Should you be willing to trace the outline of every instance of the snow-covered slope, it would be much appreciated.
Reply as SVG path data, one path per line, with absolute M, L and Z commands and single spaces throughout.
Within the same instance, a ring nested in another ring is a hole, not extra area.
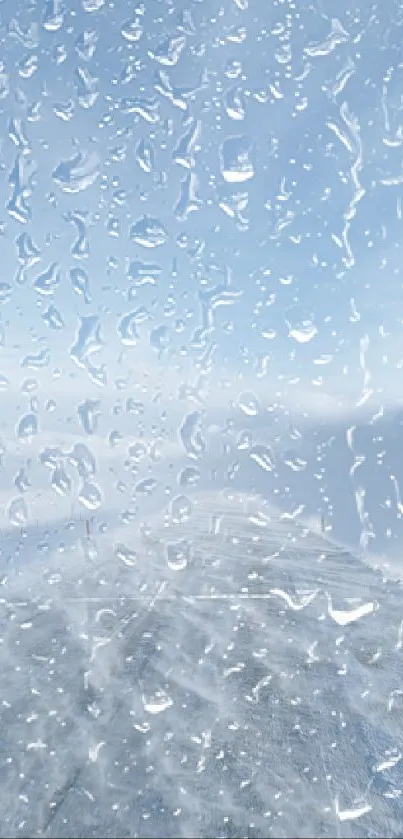
M 0 667 L 1 747 L 0 836 L 9 836 L 279 836 L 401 836 L 403 828 L 401 748 L 403 743 L 402 588 L 355 556 L 252 497 L 209 492 L 175 503 L 142 525 L 94 527 L 88 541 L 83 521 L 52 525 L 45 531 L 3 534 Z

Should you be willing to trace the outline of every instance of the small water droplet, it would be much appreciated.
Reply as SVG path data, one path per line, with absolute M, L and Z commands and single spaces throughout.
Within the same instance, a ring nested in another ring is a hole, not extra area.
M 81 504 L 88 510 L 95 511 L 101 507 L 102 501 L 102 493 L 100 488 L 93 482 L 85 481 L 79 491 L 78 497 Z
M 187 568 L 191 559 L 192 552 L 191 545 L 188 540 L 183 539 L 176 542 L 168 543 L 166 546 L 166 558 L 168 567 L 174 571 L 182 571 Z
M 21 497 L 17 497 L 10 502 L 7 509 L 9 519 L 12 525 L 19 528 L 26 526 L 28 519 L 28 511 L 25 499 Z
M 253 393 L 245 392 L 238 395 L 237 405 L 239 408 L 246 416 L 251 417 L 257 416 L 259 412 L 259 403 L 256 397 Z
M 142 696 L 142 700 L 144 708 L 149 714 L 157 715 L 163 712 L 173 705 L 173 699 L 163 690 L 158 690 L 154 694 L 146 696 L 144 693 Z
M 127 566 L 131 567 L 135 565 L 137 561 L 137 556 L 135 552 L 131 549 L 120 543 L 115 548 L 115 555 L 118 560 L 122 562 Z
M 192 504 L 189 498 L 183 495 L 179 495 L 172 499 L 170 506 L 170 510 L 173 522 L 176 523 L 182 523 L 188 520 L 192 512 Z

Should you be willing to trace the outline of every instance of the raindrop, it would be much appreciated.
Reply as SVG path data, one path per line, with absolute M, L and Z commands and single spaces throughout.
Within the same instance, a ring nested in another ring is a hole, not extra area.
M 135 552 L 121 543 L 115 546 L 115 555 L 117 559 L 127 566 L 132 567 L 136 564 L 137 560 L 137 556 Z
M 100 488 L 93 482 L 85 481 L 81 487 L 78 494 L 78 498 L 81 504 L 88 510 L 95 511 L 101 507 L 102 501 L 102 494 Z
M 268 471 L 272 471 L 274 467 L 274 459 L 273 454 L 270 448 L 266 446 L 262 445 L 255 445 L 250 451 L 250 458 L 260 466 L 263 470 Z
M 101 414 L 100 407 L 100 401 L 88 399 L 77 407 L 77 411 L 81 424 L 85 432 L 89 435 L 93 434 L 96 432 L 98 425 L 98 420 Z
M 189 498 L 183 495 L 179 495 L 172 499 L 170 506 L 170 512 L 174 523 L 182 523 L 188 520 L 192 512 L 192 504 Z
M 252 393 L 243 392 L 238 396 L 237 405 L 239 408 L 246 416 L 251 417 L 257 416 L 259 412 L 259 403 L 255 395 Z
M 151 172 L 154 166 L 154 153 L 151 144 L 142 139 L 138 143 L 136 150 L 136 159 L 138 163 L 144 172 L 149 173 Z
M 10 502 L 7 509 L 9 519 L 12 525 L 19 528 L 26 526 L 28 519 L 28 511 L 26 503 L 24 497 L 17 497 Z
M 206 444 L 202 432 L 202 415 L 196 411 L 188 414 L 185 418 L 179 430 L 179 435 L 184 448 L 188 456 L 192 458 L 197 459 L 203 454 L 206 448 Z
M 51 484 L 53 489 L 58 495 L 63 496 L 67 496 L 71 489 L 71 480 L 69 476 L 65 470 L 62 466 L 58 466 L 53 472 L 52 475 Z
M 98 154 L 94 152 L 87 154 L 79 152 L 71 158 L 62 162 L 53 170 L 52 175 L 53 179 L 64 192 L 69 193 L 78 193 L 88 188 L 95 182 L 99 175 L 100 158 Z
M 157 715 L 163 712 L 173 705 L 173 700 L 165 691 L 160 690 L 151 695 L 147 696 L 143 694 L 142 696 L 142 700 L 144 708 L 149 714 Z
M 69 277 L 71 285 L 75 293 L 84 297 L 85 303 L 89 304 L 91 301 L 91 297 L 89 289 L 89 279 L 88 275 L 84 269 L 80 268 L 72 268 L 69 273 Z
M 185 538 L 177 542 L 166 544 L 166 558 L 168 567 L 174 571 L 181 571 L 187 568 L 191 559 L 191 552 L 192 554 L 191 544 Z
M 59 285 L 61 280 L 61 272 L 57 263 L 52 263 L 49 267 L 34 280 L 33 286 L 36 292 L 45 296 L 52 295 Z
M 135 243 L 141 246 L 149 249 L 158 247 L 165 244 L 168 238 L 168 235 L 163 225 L 158 219 L 149 217 L 144 217 L 132 225 L 130 232 L 130 236 Z
M 139 337 L 136 326 L 137 325 L 136 312 L 130 312 L 122 317 L 118 325 L 118 334 L 122 343 L 127 346 L 136 346 Z
M 242 183 L 247 181 L 254 177 L 254 167 L 251 158 L 251 143 L 248 137 L 242 135 L 229 137 L 225 139 L 221 147 L 221 172 L 225 181 L 229 183 Z
M 26 441 L 31 442 L 33 437 L 37 435 L 38 431 L 38 419 L 36 414 L 32 413 L 28 413 L 21 418 L 18 424 L 17 429 L 17 435 L 18 439 Z

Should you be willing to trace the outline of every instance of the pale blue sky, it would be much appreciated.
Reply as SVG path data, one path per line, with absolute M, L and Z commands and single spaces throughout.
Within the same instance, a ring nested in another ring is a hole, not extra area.
M 287 415 L 294 413 L 314 428 L 320 417 L 352 424 L 354 412 L 363 424 L 383 407 L 386 412 L 400 407 L 402 303 L 400 245 L 402 225 L 402 110 L 401 11 L 396 3 L 370 4 L 282 2 L 262 6 L 259 2 L 118 4 L 93 0 L 43 4 L 5 0 L 0 7 L 4 57 L 0 87 L 2 238 L 2 276 L 0 373 L 10 381 L 2 394 L 2 437 L 14 439 L 16 424 L 29 407 L 29 396 L 20 390 L 27 377 L 38 380 L 34 409 L 40 417 L 40 447 L 50 432 L 84 435 L 77 408 L 86 398 L 99 399 L 104 438 L 118 425 L 126 445 L 134 431 L 130 414 L 112 408 L 142 391 L 146 413 L 141 433 L 173 435 L 193 403 L 188 396 L 202 372 L 208 424 L 231 420 L 239 392 L 253 393 L 260 402 L 260 432 L 264 437 L 272 405 L 284 410 L 276 440 L 281 450 L 288 447 Z M 16 241 L 26 234 L 38 250 L 37 261 L 21 274 Z M 76 349 L 82 317 L 88 343 Z M 139 273 L 139 263 L 152 263 L 151 269 Z M 151 238 L 155 247 L 144 247 L 144 237 Z M 88 241 L 77 247 L 80 231 Z M 255 421 L 242 415 L 246 428 Z M 53 277 L 41 276 L 53 267 Z

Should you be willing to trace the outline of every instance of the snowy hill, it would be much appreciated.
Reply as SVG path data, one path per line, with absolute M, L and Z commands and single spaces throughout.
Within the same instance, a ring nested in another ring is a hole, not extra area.
M 401 676 L 402 589 L 362 560 L 253 497 L 202 492 L 150 517 L 148 524 L 93 526 L 89 540 L 82 520 L 24 532 L 4 534 L 1 599 L 1 836 L 259 836 L 400 836 L 403 828 L 402 787 L 403 688 Z

